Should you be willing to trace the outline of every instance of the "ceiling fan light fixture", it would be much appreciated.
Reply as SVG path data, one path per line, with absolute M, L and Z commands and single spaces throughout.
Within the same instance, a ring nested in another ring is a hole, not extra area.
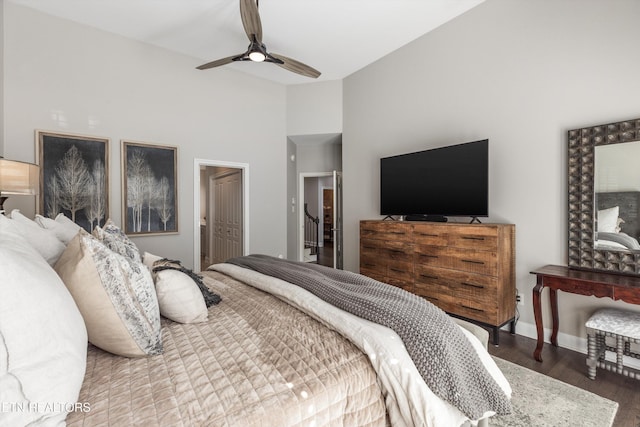
M 261 52 L 256 50 L 249 53 L 249 59 L 254 62 L 262 62 L 266 59 L 266 55 L 265 54 Z

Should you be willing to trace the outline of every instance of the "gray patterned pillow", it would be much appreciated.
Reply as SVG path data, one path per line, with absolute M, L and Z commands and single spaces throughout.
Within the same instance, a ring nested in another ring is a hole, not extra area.
M 111 250 L 136 262 L 143 262 L 139 251 L 137 247 L 117 225 L 109 218 L 103 227 L 96 226 L 91 234 L 102 242 Z
M 142 263 L 133 261 L 113 251 L 83 230 L 72 240 L 54 267 L 72 295 L 84 319 L 87 329 L 89 342 L 111 353 L 131 357 L 160 354 L 163 350 L 161 339 L 160 315 L 158 302 L 150 272 Z

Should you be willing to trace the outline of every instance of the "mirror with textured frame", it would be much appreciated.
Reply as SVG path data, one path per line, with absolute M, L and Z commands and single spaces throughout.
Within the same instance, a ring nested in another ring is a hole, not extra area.
M 640 162 L 640 156 L 634 154 L 640 151 L 640 118 L 573 130 L 568 131 L 568 159 L 569 267 L 608 271 L 627 274 L 640 275 L 640 245 L 638 241 L 640 234 L 640 172 L 636 177 L 636 170 L 640 170 L 640 164 L 634 167 L 633 162 Z

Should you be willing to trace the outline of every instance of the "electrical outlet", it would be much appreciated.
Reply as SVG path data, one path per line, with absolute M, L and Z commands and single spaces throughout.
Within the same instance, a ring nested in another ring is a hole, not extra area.
M 521 294 L 516 296 L 516 301 L 518 305 L 524 306 L 524 299 Z

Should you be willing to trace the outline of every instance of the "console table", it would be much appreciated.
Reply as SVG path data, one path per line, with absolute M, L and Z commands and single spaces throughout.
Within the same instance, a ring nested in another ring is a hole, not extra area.
M 581 295 L 612 298 L 614 300 L 620 300 L 633 304 L 640 304 L 640 276 L 629 276 L 612 273 L 572 269 L 565 266 L 548 265 L 530 272 L 536 275 L 536 285 L 533 290 L 533 304 L 537 335 L 537 345 L 533 355 L 537 361 L 542 362 L 541 354 L 544 342 L 544 336 L 541 303 L 541 293 L 545 287 L 549 288 L 551 309 L 553 324 L 551 343 L 557 347 L 557 338 L 559 325 L 558 316 L 557 290 Z

